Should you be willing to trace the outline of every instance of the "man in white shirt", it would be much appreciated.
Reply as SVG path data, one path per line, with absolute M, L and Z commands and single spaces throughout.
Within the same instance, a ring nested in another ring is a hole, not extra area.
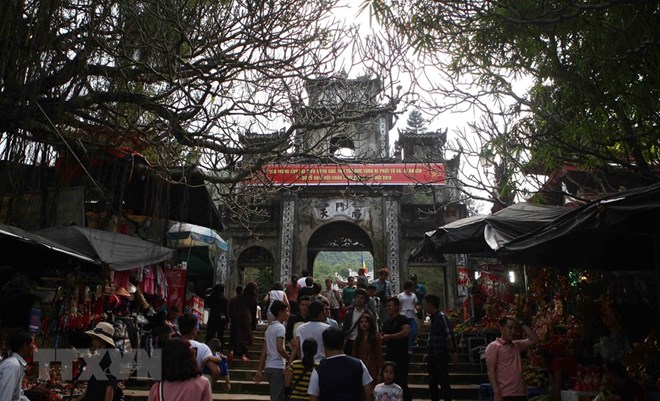
M 23 393 L 22 385 L 25 369 L 27 365 L 26 358 L 29 359 L 33 354 L 33 339 L 30 333 L 21 331 L 12 335 L 9 340 L 9 344 L 10 348 L 13 352 L 11 356 L 0 362 L 0 400 L 5 401 L 30 401 Z
M 397 297 L 400 303 L 400 314 L 405 316 L 408 318 L 410 329 L 408 343 L 408 352 L 412 354 L 415 340 L 417 336 L 418 326 L 416 314 L 419 303 L 414 291 L 414 284 L 409 280 L 404 283 L 404 292 L 401 292 Z
M 298 279 L 297 283 L 300 287 L 301 288 L 306 286 L 306 279 L 309 275 L 309 271 L 307 270 L 303 270 L 300 278 Z
M 323 342 L 322 333 L 330 327 L 325 321 L 326 317 L 323 303 L 319 301 L 312 301 L 309 307 L 310 321 L 301 325 L 298 329 L 292 345 L 292 361 L 303 355 L 302 346 L 303 342 L 308 338 L 312 338 L 316 340 L 318 347 L 314 358 L 315 362 L 320 362 L 325 356 L 325 352 Z
M 190 313 L 186 313 L 178 318 L 179 327 L 181 334 L 181 338 L 185 339 L 189 341 L 196 357 L 197 362 L 200 369 L 208 368 L 211 373 L 211 382 L 212 384 L 221 379 L 222 375 L 218 363 L 220 362 L 220 358 L 216 357 L 211 350 L 206 344 L 199 342 L 194 339 L 197 333 L 197 318 Z
M 262 373 L 265 373 L 270 385 L 270 401 L 285 401 L 285 388 L 284 369 L 287 361 L 291 359 L 285 348 L 285 335 L 286 329 L 283 323 L 289 318 L 289 307 L 281 301 L 277 300 L 272 303 L 270 311 L 275 318 L 265 331 L 265 345 L 262 350 L 257 371 L 254 377 L 254 383 L 259 384 L 262 378 Z

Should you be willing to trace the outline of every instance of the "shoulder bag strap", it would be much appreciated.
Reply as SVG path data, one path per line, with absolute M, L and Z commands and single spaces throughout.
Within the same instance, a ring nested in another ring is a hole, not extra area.
M 159 401 L 164 401 L 164 381 L 162 381 L 160 382 L 159 391 Z
M 358 326 L 360 319 L 359 319 L 354 323 L 353 323 L 349 331 L 345 333 L 348 335 Z M 355 309 L 352 309 L 351 319 L 353 319 L 353 315 L 356 313 Z

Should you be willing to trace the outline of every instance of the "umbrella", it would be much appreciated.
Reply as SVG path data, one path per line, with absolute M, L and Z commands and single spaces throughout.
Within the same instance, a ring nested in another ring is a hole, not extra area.
M 0 237 L 9 241 L 17 241 L 37 248 L 46 249 L 50 251 L 67 255 L 86 262 L 98 263 L 96 260 L 64 245 L 52 240 L 34 233 L 12 226 L 0 224 Z
M 122 234 L 90 228 L 77 226 L 58 226 L 40 230 L 36 233 L 51 240 L 64 245 L 99 262 L 107 263 L 111 269 L 120 271 L 161 262 L 173 256 L 173 250 L 138 238 Z
M 537 264 L 561 267 L 580 267 L 613 270 L 619 269 L 638 270 L 652 269 L 657 266 L 659 254 L 658 241 L 660 234 L 660 183 L 653 185 L 613 194 L 583 205 L 575 209 L 535 231 L 511 241 L 498 250 L 496 256 L 504 262 L 511 263 Z
M 521 202 L 510 206 L 491 215 L 479 215 L 460 219 L 440 227 L 434 231 L 427 232 L 423 241 L 412 253 L 413 257 L 426 253 L 457 254 L 467 253 L 494 256 L 493 250 L 498 248 L 515 238 L 535 230 L 572 210 L 566 207 L 539 205 L 525 202 Z
M 172 242 L 175 247 L 209 246 L 212 245 L 224 251 L 228 251 L 228 245 L 220 236 L 216 231 L 210 228 L 187 223 L 177 222 L 170 227 L 166 233 L 167 240 Z

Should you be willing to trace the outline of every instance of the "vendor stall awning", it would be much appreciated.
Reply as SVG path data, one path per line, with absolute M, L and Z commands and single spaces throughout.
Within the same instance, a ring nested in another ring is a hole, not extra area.
M 570 211 L 571 208 L 533 204 L 525 202 L 521 202 L 510 206 L 491 215 L 480 215 L 463 218 L 440 227 L 434 231 L 427 232 L 424 239 L 412 253 L 413 257 L 425 254 L 476 254 L 488 256 L 494 256 L 494 250 L 515 238 L 535 230 Z
M 228 245 L 220 236 L 216 231 L 210 228 L 187 223 L 177 222 L 170 227 L 166 233 L 166 237 L 169 243 L 176 248 L 200 246 L 214 246 L 223 251 L 228 251 Z
M 0 224 L 0 237 L 14 240 L 29 244 L 35 247 L 48 249 L 54 252 L 65 254 L 86 262 L 97 263 L 99 262 L 91 257 L 90 257 L 55 241 L 31 232 L 12 226 Z
M 607 196 L 574 209 L 560 218 L 506 244 L 498 251 L 496 256 L 505 262 L 602 269 L 641 270 L 657 268 L 660 257 L 660 183 L 653 185 L 622 192 Z
M 79 226 L 58 226 L 40 230 L 35 233 L 53 241 L 64 245 L 99 262 L 107 263 L 111 269 L 120 271 L 157 263 L 172 257 L 173 250 L 132 236 Z

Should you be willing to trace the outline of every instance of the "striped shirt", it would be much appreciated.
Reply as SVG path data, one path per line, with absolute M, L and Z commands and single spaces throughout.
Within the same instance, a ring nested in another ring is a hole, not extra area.
M 293 375 L 292 386 L 295 385 L 292 389 L 291 398 L 298 400 L 309 400 L 309 394 L 307 393 L 310 379 L 313 369 L 305 371 L 304 364 L 303 366 L 302 360 L 294 360 L 289 368 L 289 369 L 293 371 Z M 314 366 L 319 365 L 315 361 Z

